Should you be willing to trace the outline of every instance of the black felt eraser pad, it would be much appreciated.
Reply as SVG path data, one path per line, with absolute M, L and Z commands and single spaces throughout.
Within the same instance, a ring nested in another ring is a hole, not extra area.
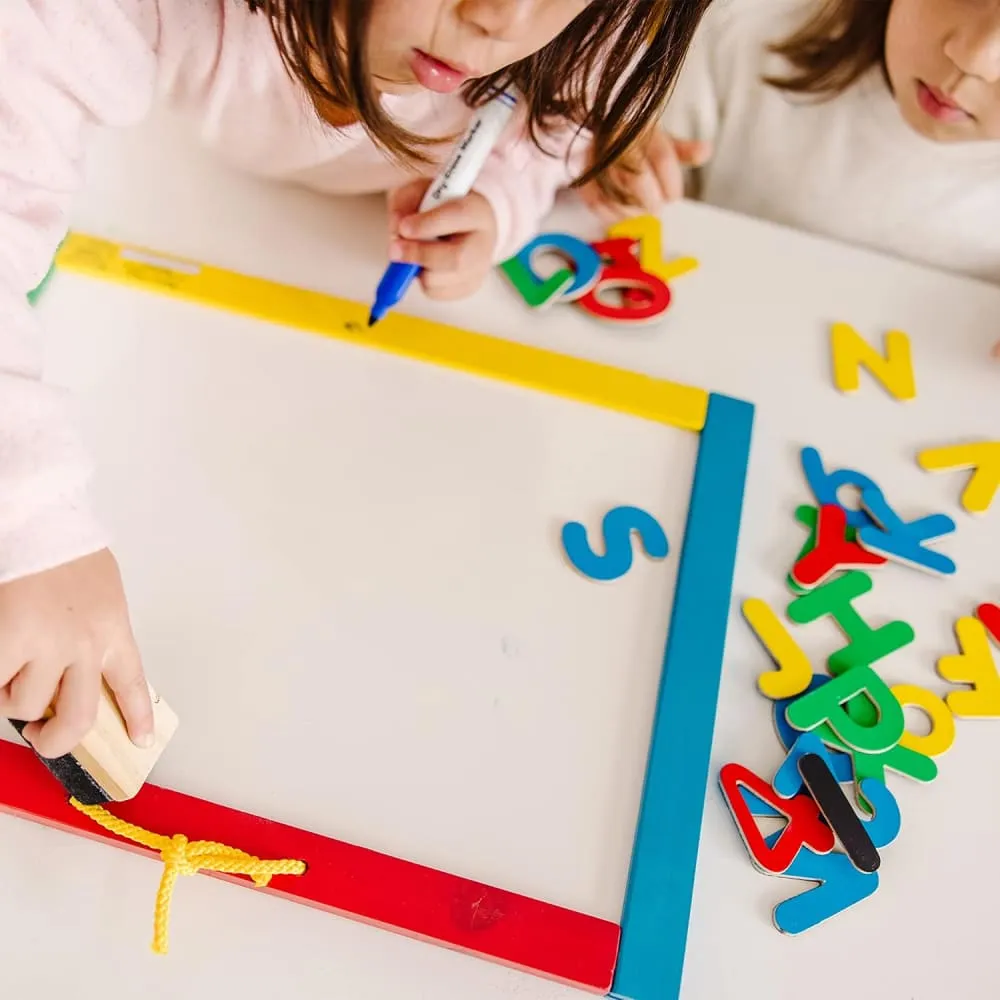
M 63 786 L 71 797 L 85 805 L 102 805 L 110 801 L 110 797 L 72 755 L 68 754 L 58 758 L 46 758 L 36 753 L 37 757 L 52 774 Z M 20 736 L 27 723 L 14 720 L 9 720 Z

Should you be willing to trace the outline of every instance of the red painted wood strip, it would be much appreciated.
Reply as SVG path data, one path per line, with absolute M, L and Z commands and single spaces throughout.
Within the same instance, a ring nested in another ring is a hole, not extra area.
M 291 858 L 305 861 L 308 867 L 303 876 L 276 876 L 269 887 L 257 889 L 510 966 L 603 995 L 611 988 L 621 934 L 617 924 L 359 847 L 156 786 L 147 784 L 133 801 L 113 804 L 114 815 L 165 836 L 181 832 L 192 840 L 214 840 L 264 858 Z M 62 790 L 29 749 L 0 738 L 0 810 L 152 857 L 156 854 L 103 831 L 69 805 Z M 212 875 L 253 889 L 251 881 L 240 876 Z M 179 945 L 184 932 L 178 927 L 174 936 Z

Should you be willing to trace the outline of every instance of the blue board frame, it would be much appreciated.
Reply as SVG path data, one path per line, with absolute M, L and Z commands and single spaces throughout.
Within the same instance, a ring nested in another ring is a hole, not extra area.
M 622 921 L 622 937 L 611 996 L 617 1000 L 675 1000 L 679 998 L 730 608 L 754 418 L 753 404 L 723 395 L 710 394 L 706 423 L 701 433 L 681 559 L 664 658 Z

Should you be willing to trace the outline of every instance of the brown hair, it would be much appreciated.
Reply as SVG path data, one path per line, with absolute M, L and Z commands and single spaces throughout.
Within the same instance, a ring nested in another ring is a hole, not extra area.
M 771 51 L 784 57 L 791 66 L 790 74 L 783 77 L 765 77 L 765 82 L 785 91 L 828 97 L 839 95 L 872 68 L 879 65 L 885 73 L 884 55 L 885 37 L 891 0 L 824 0 L 814 15 L 796 31 L 784 40 L 770 47 Z
M 551 43 L 525 59 L 466 85 L 463 96 L 472 107 L 480 106 L 502 88 L 514 85 L 522 96 L 531 137 L 542 150 L 544 134 L 561 119 L 591 132 L 593 142 L 589 168 L 576 184 L 596 179 L 606 192 L 625 201 L 625 193 L 607 172 L 658 120 L 697 27 L 711 0 L 594 0 Z M 246 0 L 252 10 L 262 10 L 269 16 L 277 45 L 288 71 L 303 85 L 319 114 L 345 108 L 353 111 L 376 144 L 401 161 L 427 161 L 426 147 L 435 142 L 402 129 L 383 111 L 368 72 L 365 43 L 371 0 Z M 340 31 L 347 45 L 337 40 Z

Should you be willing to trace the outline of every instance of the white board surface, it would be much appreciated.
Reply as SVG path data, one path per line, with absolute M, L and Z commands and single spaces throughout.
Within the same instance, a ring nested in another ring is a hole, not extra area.
M 618 920 L 697 442 L 690 433 L 440 368 L 67 275 L 54 284 L 43 309 L 53 357 L 52 376 L 76 388 L 101 470 L 99 502 L 116 534 L 140 642 L 152 680 L 182 718 L 184 728 L 155 774 L 159 782 L 191 794 L 614 920 Z M 614 586 L 586 580 L 563 557 L 559 533 L 566 520 L 585 520 L 599 549 L 602 514 L 625 502 L 656 515 L 676 550 L 661 564 L 638 557 L 631 572 Z M 74 335 L 72 318 L 85 313 L 95 332 L 85 340 Z

